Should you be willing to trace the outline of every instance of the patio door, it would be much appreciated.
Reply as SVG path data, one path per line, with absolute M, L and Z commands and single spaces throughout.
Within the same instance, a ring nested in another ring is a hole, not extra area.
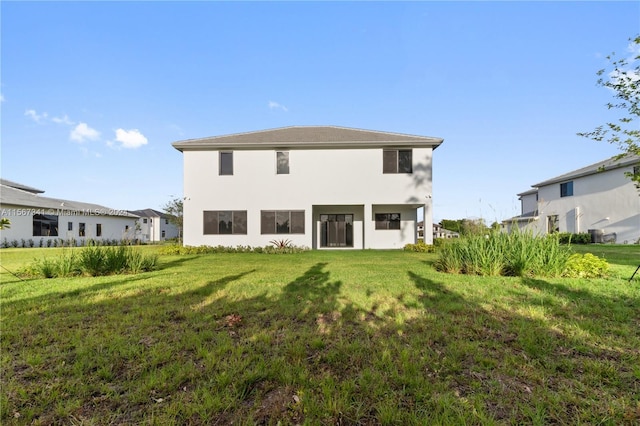
M 320 214 L 321 228 L 321 247 L 353 247 L 353 214 Z

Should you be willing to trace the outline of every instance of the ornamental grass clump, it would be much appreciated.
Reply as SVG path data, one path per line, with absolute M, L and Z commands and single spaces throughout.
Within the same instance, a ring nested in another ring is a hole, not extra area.
M 557 237 L 553 235 L 543 236 L 535 236 L 529 232 L 514 232 L 510 234 L 495 232 L 485 235 L 469 235 L 453 241 L 443 246 L 439 252 L 439 257 L 435 263 L 436 269 L 442 272 L 489 276 L 559 276 L 563 273 L 567 260 L 571 253 L 569 247 L 561 245 Z
M 45 258 L 35 261 L 21 271 L 22 275 L 27 276 L 51 278 L 69 277 L 79 275 L 98 276 L 118 274 L 147 272 L 156 269 L 158 262 L 158 255 L 146 255 L 130 247 L 123 247 L 91 246 L 75 251 L 69 251 L 56 258 Z

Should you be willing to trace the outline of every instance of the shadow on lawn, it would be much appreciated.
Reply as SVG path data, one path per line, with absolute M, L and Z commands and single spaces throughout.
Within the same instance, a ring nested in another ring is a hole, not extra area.
M 408 270 L 407 275 L 416 289 L 395 297 L 393 308 L 381 314 L 341 298 L 341 292 L 348 283 L 332 279 L 328 262 L 302 266 L 299 275 L 282 286 L 281 294 L 266 291 L 246 297 L 241 291 L 225 292 L 228 287 L 248 284 L 255 269 L 213 277 L 204 284 L 176 294 L 158 286 L 116 298 L 105 297 L 91 302 L 73 297 L 59 298 L 44 315 L 35 308 L 41 303 L 47 307 L 51 294 L 23 302 L 20 320 L 1 336 L 6 359 L 12 359 L 10 365 L 2 364 L 9 384 L 8 408 L 3 409 L 1 422 L 12 422 L 12 412 L 33 413 L 25 422 L 59 423 L 108 419 L 112 423 L 141 423 L 153 421 L 181 424 L 277 423 L 292 424 L 311 423 L 338 424 L 423 423 L 566 423 L 569 419 L 621 418 L 620 406 L 610 405 L 623 395 L 627 403 L 640 385 L 631 368 L 640 355 L 628 348 L 605 349 L 600 345 L 608 330 L 592 330 L 589 336 L 562 334 L 557 322 L 524 315 L 491 302 L 473 301 L 456 291 L 456 287 Z M 599 301 L 596 296 L 539 280 L 522 280 L 523 286 L 574 300 Z M 42 389 L 61 386 L 58 377 L 71 384 L 63 390 L 72 407 L 67 412 L 42 401 Z M 574 391 L 597 385 L 603 408 L 592 417 L 585 417 L 584 411 L 596 410 L 590 401 L 573 396 Z M 87 288 L 86 292 L 96 292 L 131 281 L 132 277 Z M 620 368 L 595 371 L 594 361 L 603 361 Z M 83 328 L 72 331 L 54 326 L 68 321 L 71 330 L 79 317 Z M 578 304 L 567 304 L 569 318 L 580 317 Z M 40 356 L 40 368 L 32 368 L 19 357 L 32 359 Z M 36 342 L 43 340 L 59 348 L 47 353 Z M 601 379 L 598 383 L 580 383 L 583 376 Z M 113 366 L 113 375 L 99 373 L 104 365 Z M 175 285 L 179 287 L 182 276 L 177 274 Z

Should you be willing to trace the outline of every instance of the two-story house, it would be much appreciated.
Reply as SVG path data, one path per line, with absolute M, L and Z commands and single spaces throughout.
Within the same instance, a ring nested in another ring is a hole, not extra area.
M 628 155 L 619 159 L 615 157 L 535 184 L 532 189 L 518 194 L 522 208 L 522 214 L 502 222 L 508 231 L 514 227 L 531 230 L 538 235 L 556 232 L 591 233 L 593 242 L 637 243 L 640 239 L 640 192 L 626 174 L 636 172 L 640 166 L 640 156 Z
M 170 217 L 165 213 L 149 208 L 147 209 L 136 210 L 128 211 L 132 214 L 139 216 L 136 226 L 136 238 L 143 242 L 158 242 L 179 237 L 179 230 L 177 226 L 171 222 Z
M 432 153 L 444 140 L 439 138 L 330 126 L 294 126 L 274 129 L 175 142 L 173 146 L 184 154 L 184 245 L 264 246 L 275 240 L 288 240 L 293 244 L 317 249 L 330 248 L 374 249 L 402 248 L 406 243 L 416 243 L 418 209 L 424 209 L 425 228 L 432 229 Z M 426 233 L 426 243 L 432 243 L 432 233 Z

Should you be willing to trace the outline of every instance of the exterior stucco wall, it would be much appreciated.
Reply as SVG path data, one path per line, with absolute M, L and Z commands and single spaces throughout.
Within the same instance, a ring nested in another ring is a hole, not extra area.
M 537 208 L 538 201 L 537 200 L 537 194 L 533 193 L 535 194 L 529 194 L 521 196 L 521 200 L 522 214 L 529 213 L 535 211 Z
M 615 236 L 617 243 L 632 243 L 640 240 L 640 194 L 628 177 L 623 174 L 631 171 L 633 167 L 626 167 L 602 172 L 583 177 L 573 179 L 573 196 L 560 197 L 560 183 L 552 184 L 539 188 L 539 200 L 538 205 L 540 220 L 536 223 L 532 224 L 530 228 L 545 234 L 549 215 L 558 215 L 560 232 L 584 233 L 592 229 L 602 230 L 605 235 Z
M 0 209 L 5 217 L 11 221 L 10 228 L 0 230 L 0 241 L 4 241 L 5 237 L 9 242 L 13 240 L 30 239 L 34 240 L 36 247 L 41 237 L 45 241 L 52 239 L 62 239 L 67 240 L 74 239 L 78 241 L 85 239 L 113 239 L 134 238 L 135 218 L 102 215 L 82 214 L 78 212 L 69 213 L 63 210 L 57 211 L 50 209 L 42 209 L 31 207 L 8 205 L 1 205 Z M 58 236 L 46 237 L 33 235 L 33 214 L 41 211 L 58 216 Z M 85 237 L 79 237 L 79 223 L 85 223 Z M 96 234 L 97 224 L 101 224 L 102 234 L 99 238 Z M 68 222 L 72 223 L 72 230 L 68 231 Z
M 313 206 L 353 206 L 353 211 L 341 211 L 356 214 L 354 226 L 354 248 L 384 248 L 399 247 L 407 242 L 415 243 L 415 209 L 429 202 L 424 214 L 426 228 L 433 224 L 429 198 L 432 191 L 432 178 L 431 174 L 432 148 L 413 148 L 413 174 L 382 174 L 382 149 L 305 149 L 287 150 L 285 146 L 281 151 L 289 151 L 290 173 L 282 176 L 276 173 L 276 150 L 233 150 L 234 172 L 232 176 L 218 176 L 219 151 L 184 151 L 184 245 L 238 245 L 265 246 L 273 239 L 290 239 L 293 244 L 313 247 L 317 237 L 317 216 Z M 260 210 L 305 210 L 305 234 L 260 235 Z M 247 235 L 203 235 L 203 214 L 204 210 L 247 210 Z M 373 205 L 396 205 L 413 211 L 413 216 L 403 211 L 401 236 L 391 238 L 390 234 L 376 235 L 373 220 Z

